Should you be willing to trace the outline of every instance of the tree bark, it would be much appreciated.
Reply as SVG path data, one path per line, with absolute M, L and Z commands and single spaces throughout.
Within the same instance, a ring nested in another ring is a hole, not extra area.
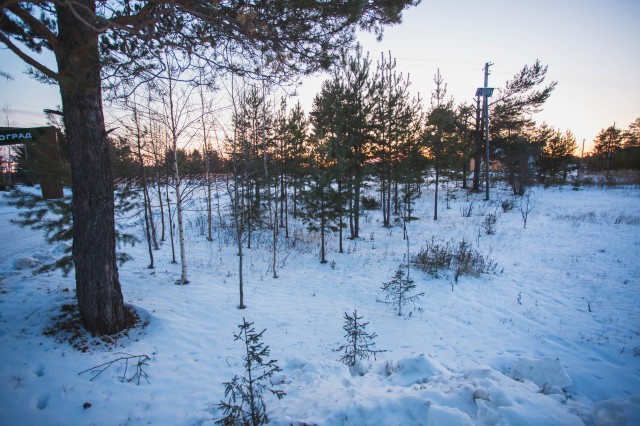
M 98 34 L 80 22 L 73 11 L 61 4 L 56 4 L 56 11 L 58 19 L 59 45 L 56 56 L 60 79 L 59 83 L 71 163 L 73 194 L 72 202 L 73 222 L 73 258 L 75 270 L 78 305 L 83 324 L 90 332 L 100 335 L 117 333 L 127 327 L 124 304 L 120 285 L 116 260 L 114 202 L 112 176 L 110 167 L 108 141 L 105 129 L 102 105 Z M 79 0 L 83 7 L 92 12 L 96 9 L 93 0 Z

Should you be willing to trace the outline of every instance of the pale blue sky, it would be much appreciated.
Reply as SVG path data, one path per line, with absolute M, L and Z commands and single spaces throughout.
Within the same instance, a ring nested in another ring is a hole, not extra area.
M 419 6 L 405 12 L 403 25 L 385 29 L 384 41 L 377 43 L 372 35 L 362 34 L 359 39 L 374 61 L 380 57 L 380 53 L 390 51 L 397 60 L 397 70 L 410 74 L 414 93 L 419 92 L 427 104 L 434 86 L 433 78 L 438 67 L 448 86 L 448 93 L 456 102 L 471 101 L 476 90 L 483 82 L 482 69 L 486 61 L 494 62 L 488 84 L 498 88 L 526 64 L 531 64 L 537 59 L 549 66 L 548 79 L 558 81 L 558 86 L 542 112 L 534 118 L 539 122 L 545 121 L 558 128 L 572 130 L 580 143 L 585 137 L 588 147 L 599 131 L 615 122 L 618 127 L 626 128 L 640 113 L 640 0 L 585 1 L 569 0 L 540 0 L 536 2 L 505 0 L 470 0 L 436 1 L 424 0 Z M 60 102 L 56 87 L 43 86 L 22 74 L 25 66 L 13 58 L 10 52 L 3 49 L 0 53 L 0 69 L 13 75 L 16 79 L 12 82 L 0 81 L 0 106 L 7 102 L 16 112 L 16 124 L 21 126 L 42 125 L 42 109 L 55 107 Z M 319 76 L 308 80 L 299 91 L 301 101 L 307 113 L 323 78 Z

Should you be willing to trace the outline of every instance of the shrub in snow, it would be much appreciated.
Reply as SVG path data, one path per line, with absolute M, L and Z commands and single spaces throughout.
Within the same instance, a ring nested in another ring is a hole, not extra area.
M 350 367 L 354 367 L 357 360 L 368 359 L 372 356 L 375 358 L 376 353 L 385 352 L 384 350 L 376 350 L 374 340 L 377 336 L 375 332 L 370 334 L 365 330 L 369 322 L 362 322 L 362 316 L 357 316 L 355 309 L 352 316 L 345 312 L 344 315 L 345 323 L 343 327 L 346 333 L 344 337 L 347 339 L 347 343 L 340 346 L 333 351 L 345 353 L 339 360 L 339 361 Z
M 474 204 L 473 200 L 468 203 L 460 207 L 460 210 L 462 217 L 468 218 L 472 216 L 474 209 Z
M 496 215 L 494 214 L 489 214 L 487 215 L 486 215 L 482 224 L 482 227 L 487 235 L 491 235 L 495 234 L 495 230 L 497 219 Z
M 440 271 L 449 269 L 452 263 L 454 250 L 451 242 L 436 242 L 434 237 L 432 240 L 422 247 L 418 253 L 413 257 L 412 262 L 415 266 L 427 273 L 435 277 L 438 277 Z
M 363 210 L 374 210 L 378 209 L 380 205 L 378 201 L 375 197 L 369 197 L 365 195 L 364 194 L 361 198 L 361 205 Z
M 279 399 L 286 395 L 283 391 L 271 388 L 271 377 L 281 370 L 276 364 L 277 360 L 266 360 L 270 353 L 269 346 L 265 346 L 262 341 L 262 336 L 266 329 L 259 333 L 256 333 L 252 323 L 246 321 L 243 317 L 243 324 L 239 325 L 240 332 L 233 337 L 235 341 L 239 340 L 244 343 L 246 355 L 242 358 L 246 376 L 240 377 L 236 376 L 229 382 L 225 382 L 225 397 L 229 398 L 227 402 L 221 401 L 218 406 L 225 416 L 216 422 L 217 424 L 232 425 L 242 424 L 255 426 L 264 424 L 268 422 L 263 394 L 267 389 Z
M 488 273 L 496 269 L 496 264 L 487 257 L 480 254 L 471 247 L 471 244 L 463 240 L 456 245 L 450 242 L 438 242 L 433 238 L 411 259 L 414 266 L 437 278 L 441 272 L 449 270 L 455 272 L 455 281 L 462 275 L 478 276 L 482 273 Z
M 487 273 L 493 271 L 497 265 L 494 262 L 472 249 L 471 244 L 463 240 L 458 245 L 455 252 L 454 252 L 452 269 L 455 271 L 455 277 L 456 283 L 460 275 L 478 276 L 482 273 Z
M 512 210 L 515 206 L 515 200 L 512 198 L 509 199 L 501 201 L 501 206 L 504 213 L 506 213 Z
M 413 280 L 407 276 L 405 278 L 405 272 L 402 268 L 398 268 L 391 281 L 384 283 L 381 288 L 384 293 L 384 300 L 378 299 L 377 301 L 393 308 L 396 312 L 398 316 L 402 316 L 402 308 L 408 303 L 412 303 L 419 299 L 425 293 L 412 294 L 412 292 L 416 286 Z
M 533 195 L 531 191 L 527 191 L 520 199 L 519 205 L 521 214 L 523 221 L 523 228 L 526 228 L 529 213 L 533 210 L 534 204 Z

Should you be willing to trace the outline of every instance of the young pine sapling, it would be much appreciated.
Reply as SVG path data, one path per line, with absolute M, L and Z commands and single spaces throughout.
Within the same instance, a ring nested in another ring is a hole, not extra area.
M 347 343 L 340 346 L 333 351 L 345 353 L 339 360 L 339 361 L 350 367 L 355 367 L 357 359 L 367 359 L 371 356 L 375 357 L 376 353 L 385 352 L 384 350 L 376 350 L 374 339 L 378 336 L 374 333 L 369 334 L 365 329 L 369 323 L 361 321 L 363 317 L 358 315 L 355 309 L 352 316 L 345 312 L 344 315 L 345 323 L 343 327 L 346 333 L 344 337 L 347 339 Z
M 408 303 L 412 303 L 419 299 L 425 293 L 412 294 L 412 293 L 416 286 L 413 281 L 408 275 L 405 278 L 405 272 L 402 268 L 398 268 L 391 281 L 384 283 L 381 288 L 385 295 L 384 300 L 378 299 L 378 302 L 383 303 L 391 307 L 396 311 L 398 316 L 402 316 L 403 307 Z
M 489 214 L 487 215 L 486 215 L 482 224 L 482 227 L 485 231 L 487 235 L 491 235 L 495 234 L 497 218 L 498 217 L 494 214 Z
M 234 335 L 234 340 L 243 342 L 245 346 L 245 354 L 242 358 L 246 376 L 240 378 L 236 375 L 230 382 L 225 382 L 225 397 L 229 398 L 227 402 L 221 401 L 218 406 L 225 416 L 215 423 L 226 425 L 234 425 L 238 424 L 255 426 L 267 423 L 266 406 L 262 394 L 267 390 L 281 400 L 285 395 L 283 391 L 271 388 L 271 377 L 281 370 L 276 364 L 277 360 L 266 361 L 270 353 L 269 346 L 265 346 L 261 340 L 264 332 L 256 333 L 252 322 L 247 322 L 243 317 L 243 324 L 239 325 L 240 333 Z

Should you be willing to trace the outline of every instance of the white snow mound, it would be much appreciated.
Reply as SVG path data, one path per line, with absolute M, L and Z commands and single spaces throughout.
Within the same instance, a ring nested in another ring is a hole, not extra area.
M 531 359 L 522 357 L 517 359 L 510 367 L 509 376 L 514 379 L 519 381 L 528 380 L 538 385 L 544 393 L 558 393 L 559 390 L 566 388 L 572 385 L 572 381 L 568 374 L 564 371 L 559 359 L 551 357 L 547 357 L 536 359 Z
M 301 358 L 293 358 L 286 361 L 281 376 L 276 379 L 288 396 L 281 401 L 270 400 L 270 418 L 273 425 L 310 424 L 327 426 L 342 425 L 500 425 L 580 425 L 584 423 L 563 403 L 565 399 L 540 392 L 540 387 L 531 380 L 516 380 L 489 366 L 481 366 L 457 372 L 449 370 L 427 354 L 399 359 L 375 362 L 363 375 L 352 375 L 348 368 L 336 362 L 316 362 Z M 533 372 L 539 370 L 533 377 L 549 377 L 548 382 L 557 387 L 571 382 L 558 373 L 557 366 L 548 358 L 527 361 L 525 371 Z
M 640 418 L 640 396 L 635 395 L 626 399 L 620 398 L 610 399 L 598 402 L 593 406 L 592 413 L 594 423 L 598 426 L 623 426 L 637 424 Z
M 426 356 L 422 354 L 412 358 L 407 358 L 397 362 L 389 361 L 385 367 L 389 374 L 388 382 L 393 385 L 406 387 L 414 384 L 427 383 L 432 376 L 439 374 L 451 373 L 430 356 Z

